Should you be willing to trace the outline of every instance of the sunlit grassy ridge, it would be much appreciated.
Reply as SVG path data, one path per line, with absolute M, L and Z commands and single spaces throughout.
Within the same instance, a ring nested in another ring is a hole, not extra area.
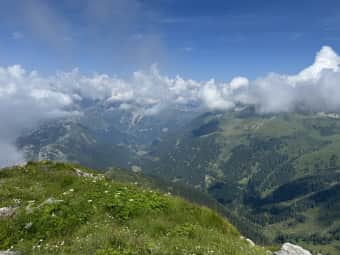
M 234 227 L 211 210 L 187 202 L 179 198 L 145 189 L 141 189 L 133 185 L 122 184 L 109 180 L 104 177 L 81 167 L 70 164 L 42 162 L 0 170 L 0 207 L 16 208 L 12 216 L 0 217 L 0 250 L 11 249 L 24 252 L 24 254 L 216 254 L 251 255 L 265 254 L 265 250 L 259 247 L 251 245 L 243 239 Z

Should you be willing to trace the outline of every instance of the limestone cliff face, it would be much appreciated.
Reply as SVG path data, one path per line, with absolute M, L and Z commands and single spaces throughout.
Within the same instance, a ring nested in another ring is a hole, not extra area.
M 304 249 L 299 246 L 290 243 L 287 243 L 283 244 L 280 251 L 274 253 L 274 255 L 313 255 L 310 252 Z

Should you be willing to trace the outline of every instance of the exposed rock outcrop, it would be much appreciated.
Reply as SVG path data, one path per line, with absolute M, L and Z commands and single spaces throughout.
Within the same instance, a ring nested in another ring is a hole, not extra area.
M 284 243 L 286 244 L 283 244 L 280 251 L 274 253 L 274 255 L 312 255 L 309 251 L 304 249 L 301 247 L 300 246 L 289 243 Z

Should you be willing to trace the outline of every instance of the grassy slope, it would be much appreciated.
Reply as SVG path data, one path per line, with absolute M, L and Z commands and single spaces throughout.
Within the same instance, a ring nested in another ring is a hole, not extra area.
M 94 173 L 92 177 L 81 177 L 76 174 L 75 167 L 85 172 L 92 172 L 79 166 L 60 163 L 43 162 L 39 163 L 30 163 L 25 166 L 6 169 L 0 171 L 0 207 L 17 207 L 14 215 L 8 218 L 0 218 L 0 249 L 7 249 L 11 247 L 15 250 L 20 250 L 27 254 L 182 254 L 216 254 L 251 255 L 265 254 L 264 249 L 252 246 L 244 240 L 233 226 L 209 209 L 195 205 L 178 198 L 150 190 L 138 188 L 134 185 L 121 184 Z
M 150 189 L 157 190 L 163 193 L 168 193 L 183 198 L 188 201 L 212 209 L 228 219 L 242 234 L 261 244 L 267 244 L 269 243 L 268 239 L 262 233 L 260 227 L 238 214 L 236 214 L 231 210 L 219 203 L 208 193 L 195 188 L 189 185 L 183 185 L 182 183 L 170 182 L 156 176 L 146 175 L 142 173 L 129 171 L 117 168 L 111 168 L 105 172 L 105 176 L 110 179 L 123 183 L 132 183 L 143 189 Z

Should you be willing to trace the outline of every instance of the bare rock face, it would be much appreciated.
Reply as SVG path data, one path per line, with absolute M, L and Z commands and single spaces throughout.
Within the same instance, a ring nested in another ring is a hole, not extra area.
M 286 243 L 284 244 L 283 244 L 280 251 L 273 253 L 276 255 L 313 255 L 308 251 L 299 246 L 290 243 Z

